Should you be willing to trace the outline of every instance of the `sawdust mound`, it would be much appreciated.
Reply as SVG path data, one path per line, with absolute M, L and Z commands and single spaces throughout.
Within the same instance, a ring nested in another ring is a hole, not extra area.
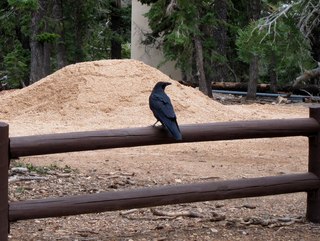
M 132 127 L 151 125 L 155 120 L 148 106 L 148 98 L 153 87 L 158 81 L 168 81 L 174 83 L 165 90 L 172 100 L 180 124 L 185 123 L 195 123 L 221 121 L 227 121 L 241 118 L 240 113 L 234 113 L 226 106 L 212 100 L 193 88 L 181 85 L 158 70 L 136 60 L 103 60 L 99 61 L 86 62 L 70 65 L 60 70 L 30 86 L 1 97 L 2 107 L 0 111 L 0 119 L 13 124 L 24 126 L 24 134 L 26 134 L 26 128 L 30 128 L 30 133 L 44 133 L 62 131 L 69 131 Z M 38 128 L 33 127 L 34 123 L 42 123 Z M 20 131 L 14 128 L 13 133 L 19 134 Z

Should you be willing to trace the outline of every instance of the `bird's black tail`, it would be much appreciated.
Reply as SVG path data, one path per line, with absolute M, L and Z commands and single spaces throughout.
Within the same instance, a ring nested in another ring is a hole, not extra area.
M 176 120 L 172 120 L 168 119 L 163 121 L 165 122 L 163 123 L 162 123 L 168 130 L 173 137 L 177 140 L 182 140 L 182 135 L 180 131 L 180 129 L 178 125 Z

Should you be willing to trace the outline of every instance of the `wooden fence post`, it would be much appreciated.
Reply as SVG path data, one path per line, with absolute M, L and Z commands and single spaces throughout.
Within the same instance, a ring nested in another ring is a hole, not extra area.
M 9 222 L 8 211 L 9 210 L 8 205 L 8 176 L 9 154 L 9 128 L 8 124 L 1 122 L 0 123 L 0 240 L 3 241 L 7 241 L 8 239 Z
M 313 173 L 320 178 L 320 133 L 319 131 L 316 135 L 312 136 L 309 137 L 309 157 L 308 170 Z M 316 223 L 320 223 L 320 188 L 313 191 L 309 191 L 307 195 L 307 214 L 306 216 L 309 221 Z M 316 119 L 320 124 L 320 108 L 318 107 L 311 107 L 310 110 L 310 117 Z

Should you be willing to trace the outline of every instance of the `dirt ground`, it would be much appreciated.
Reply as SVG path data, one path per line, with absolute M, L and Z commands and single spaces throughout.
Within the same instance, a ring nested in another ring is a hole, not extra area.
M 303 172 L 307 171 L 308 147 L 306 138 L 300 137 L 261 139 L 165 145 L 70 153 L 21 158 L 11 163 L 10 180 L 10 201 L 102 192 L 162 185 L 257 177 Z M 271 119 L 308 117 L 308 106 L 303 104 L 278 105 L 260 104 L 223 105 L 204 96 L 194 89 L 180 85 L 158 71 L 139 62 L 130 60 L 120 61 L 96 61 L 69 66 L 25 89 L 0 95 L 0 99 L 4 107 L 0 111 L 0 119 L 10 124 L 10 136 L 132 127 L 146 126 L 154 123 L 154 118 L 148 107 L 148 96 L 153 86 L 157 81 L 164 80 L 174 83 L 166 89 L 173 103 L 180 124 L 259 119 Z M 320 225 L 305 221 L 306 205 L 306 193 L 298 193 L 265 197 L 193 203 L 74 216 L 20 221 L 11 224 L 9 240 L 179 240 L 319 240 Z M 18 166 L 28 167 L 22 172 L 13 168 Z

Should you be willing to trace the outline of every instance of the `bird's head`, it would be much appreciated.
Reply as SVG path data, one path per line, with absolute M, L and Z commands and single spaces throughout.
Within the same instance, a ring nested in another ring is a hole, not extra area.
M 171 85 L 171 83 L 169 82 L 158 82 L 155 86 L 155 88 L 162 88 L 164 90 L 166 86 Z

